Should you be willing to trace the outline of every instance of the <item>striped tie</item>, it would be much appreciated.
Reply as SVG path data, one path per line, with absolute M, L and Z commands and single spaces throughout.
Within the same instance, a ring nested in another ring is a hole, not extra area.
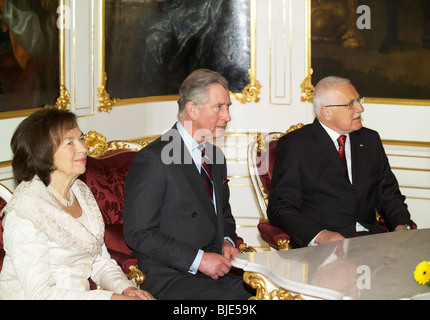
M 206 162 L 206 159 L 209 160 L 205 152 L 205 148 L 204 148 L 200 151 L 202 151 L 201 170 L 201 176 L 207 191 L 212 201 L 213 201 L 213 181 L 212 174 L 211 165 Z

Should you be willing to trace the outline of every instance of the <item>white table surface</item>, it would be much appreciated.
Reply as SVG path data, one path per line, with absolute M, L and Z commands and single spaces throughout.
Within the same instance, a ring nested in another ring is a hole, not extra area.
M 416 282 L 413 274 L 416 267 L 421 261 L 430 261 L 430 228 L 406 231 L 386 233 L 353 238 L 313 247 L 308 247 L 286 251 L 267 251 L 238 254 L 232 261 L 232 265 L 243 270 L 256 273 L 264 276 L 276 285 L 287 290 L 324 299 L 362 299 L 375 300 L 421 298 L 430 298 L 430 287 L 421 285 Z

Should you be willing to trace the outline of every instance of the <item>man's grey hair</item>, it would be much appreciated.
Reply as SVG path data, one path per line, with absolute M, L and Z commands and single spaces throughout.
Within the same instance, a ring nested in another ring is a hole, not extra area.
M 179 90 L 179 97 L 178 104 L 179 108 L 178 113 L 178 118 L 180 119 L 184 117 L 186 112 L 185 107 L 188 102 L 192 102 L 196 104 L 199 108 L 206 103 L 207 103 L 209 98 L 207 94 L 209 86 L 216 83 L 221 84 L 224 88 L 228 90 L 228 82 L 223 76 L 218 73 L 211 70 L 202 68 L 194 71 L 184 80 Z
M 339 77 L 335 76 L 329 76 L 320 80 L 315 87 L 313 95 L 313 104 L 315 113 L 318 118 L 320 115 L 321 108 L 332 103 L 329 99 L 330 99 L 330 92 L 333 88 L 333 86 L 339 83 L 351 83 L 349 79 Z

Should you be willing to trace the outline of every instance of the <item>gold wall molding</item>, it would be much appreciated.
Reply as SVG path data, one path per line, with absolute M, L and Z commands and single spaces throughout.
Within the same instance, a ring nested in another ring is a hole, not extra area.
M 66 17 L 65 0 L 59 0 L 59 6 L 64 9 L 59 11 L 59 18 L 61 22 L 62 28 L 59 29 L 60 41 L 59 49 L 60 55 L 60 95 L 57 100 L 54 106 L 56 109 L 63 110 L 68 110 L 70 107 L 70 99 L 71 97 L 67 89 L 66 84 L 66 79 L 65 72 L 66 74 L 65 65 L 65 31 L 66 29 L 65 24 L 69 17 Z
M 106 89 L 107 81 L 107 75 L 105 69 L 105 0 L 99 0 L 99 36 L 99 48 L 100 52 L 99 57 L 99 72 L 100 86 L 97 91 L 98 103 L 99 101 L 98 110 L 100 112 L 106 112 L 110 113 L 113 107 L 120 99 L 111 99 Z
M 250 57 L 249 82 L 245 87 L 241 93 L 230 93 L 233 98 L 237 100 L 242 104 L 253 101 L 257 103 L 261 100 L 258 96 L 260 93 L 261 86 L 260 82 L 256 78 L 256 0 L 250 0 Z
M 107 76 L 105 71 L 101 77 L 101 85 L 98 89 L 97 95 L 98 97 L 99 106 L 98 107 L 98 111 L 102 112 L 104 111 L 108 113 L 112 110 L 112 107 L 120 100 L 116 98 L 111 98 L 106 89 L 107 80 Z
M 404 167 L 400 167 L 394 166 L 390 168 L 393 170 L 400 170 L 413 171 L 430 172 L 430 169 L 424 168 L 418 168 Z
M 4 168 L 11 167 L 12 165 L 12 161 L 10 160 L 8 161 L 4 161 L 0 162 L 0 168 Z
M 70 99 L 71 97 L 65 85 L 60 85 L 60 95 L 57 99 L 56 103 L 54 107 L 57 109 L 62 110 L 69 110 L 70 106 Z
M 396 140 L 382 139 L 382 143 L 385 145 L 407 146 L 410 147 L 417 147 L 430 148 L 430 142 L 423 141 L 403 140 Z
M 313 70 L 311 66 L 311 0 L 306 0 L 305 9 L 305 33 L 306 37 L 305 42 L 305 74 L 306 74 L 305 78 L 300 85 L 302 92 L 301 102 L 308 102 L 313 103 L 313 95 L 314 87 L 312 84 L 312 78 Z

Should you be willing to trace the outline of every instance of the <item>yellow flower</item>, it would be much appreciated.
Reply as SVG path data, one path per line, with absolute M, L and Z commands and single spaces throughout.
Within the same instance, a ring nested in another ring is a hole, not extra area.
M 414 275 L 415 280 L 420 284 L 424 285 L 430 281 L 430 262 L 424 261 L 422 261 L 422 262 L 418 264 L 415 270 Z

